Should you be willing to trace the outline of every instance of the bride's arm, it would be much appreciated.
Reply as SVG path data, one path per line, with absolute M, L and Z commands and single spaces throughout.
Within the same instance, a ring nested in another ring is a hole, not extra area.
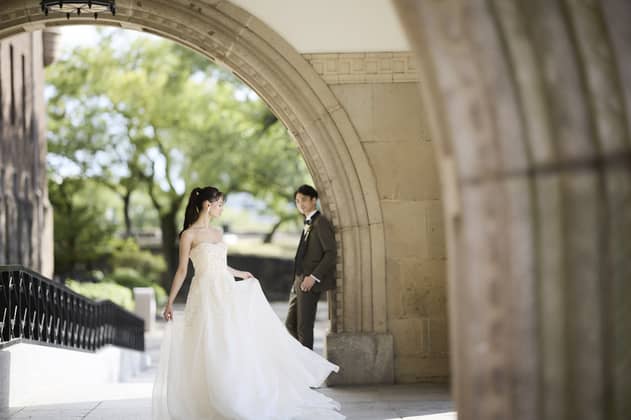
M 233 268 L 227 265 L 227 269 L 233 277 L 235 277 L 245 279 L 254 277 L 250 272 L 238 270 Z M 221 237 L 220 241 L 223 241 L 223 231 L 221 231 Z
M 236 277 L 245 279 L 253 277 L 253 275 L 251 273 L 243 271 L 237 270 L 228 266 L 227 268 L 233 277 Z
M 180 238 L 179 249 L 179 260 L 177 269 L 173 279 L 168 299 L 163 315 L 167 321 L 172 319 L 173 313 L 172 305 L 183 283 L 187 273 L 188 261 L 192 243 L 192 234 L 189 232 L 183 232 Z

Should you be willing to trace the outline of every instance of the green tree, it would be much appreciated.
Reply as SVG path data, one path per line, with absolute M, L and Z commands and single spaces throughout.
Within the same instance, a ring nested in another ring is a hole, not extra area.
M 257 158 L 247 162 L 241 168 L 244 174 L 242 186 L 245 190 L 255 192 L 255 196 L 264 201 L 267 206 L 267 212 L 276 216 L 277 220 L 263 239 L 263 243 L 270 243 L 275 232 L 285 223 L 296 220 L 298 214 L 294 205 L 294 192 L 297 186 L 306 183 L 312 183 L 310 176 L 304 167 L 303 159 L 296 158 L 296 149 L 294 145 L 286 141 L 286 130 L 278 121 L 269 126 L 265 128 L 263 137 L 259 140 L 260 144 L 257 148 Z
M 57 272 L 66 273 L 91 270 L 101 257 L 109 252 L 109 242 L 114 234 L 116 226 L 106 218 L 104 209 L 91 199 L 87 193 L 93 189 L 90 180 L 74 177 L 67 177 L 58 182 L 51 179 L 49 181 L 49 199 L 54 209 L 54 227 L 55 239 L 54 243 L 55 265 Z

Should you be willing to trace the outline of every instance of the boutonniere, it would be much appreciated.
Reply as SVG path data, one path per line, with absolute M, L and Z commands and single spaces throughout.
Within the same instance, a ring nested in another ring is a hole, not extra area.
M 313 225 L 311 220 L 307 221 L 306 221 L 303 227 L 304 240 L 305 238 L 305 241 L 308 237 Z

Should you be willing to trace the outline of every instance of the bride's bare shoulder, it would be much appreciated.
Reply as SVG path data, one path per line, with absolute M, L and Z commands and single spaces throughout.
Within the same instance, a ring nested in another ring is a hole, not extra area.
M 183 230 L 180 237 L 180 241 L 185 240 L 191 241 L 192 240 L 195 238 L 195 232 L 190 228 L 186 228 L 188 229 Z

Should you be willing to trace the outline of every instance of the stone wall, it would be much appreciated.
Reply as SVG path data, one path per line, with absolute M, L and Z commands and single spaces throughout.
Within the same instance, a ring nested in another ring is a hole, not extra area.
M 45 107 L 44 102 L 44 73 L 42 31 L 19 35 L 0 41 L 0 260 L 0 264 L 20 264 L 48 276 L 52 275 L 53 249 L 52 244 L 52 210 L 48 201 L 46 179 Z
M 349 116 L 358 135 L 375 177 L 384 220 L 386 260 L 386 297 L 373 296 L 373 299 L 385 298 L 387 307 L 387 329 L 394 339 L 394 376 L 396 382 L 412 382 L 432 380 L 444 380 L 449 376 L 446 311 L 446 255 L 439 182 L 432 143 L 424 120 L 414 58 L 411 53 L 369 53 L 345 54 L 312 54 L 304 56 L 328 84 Z

